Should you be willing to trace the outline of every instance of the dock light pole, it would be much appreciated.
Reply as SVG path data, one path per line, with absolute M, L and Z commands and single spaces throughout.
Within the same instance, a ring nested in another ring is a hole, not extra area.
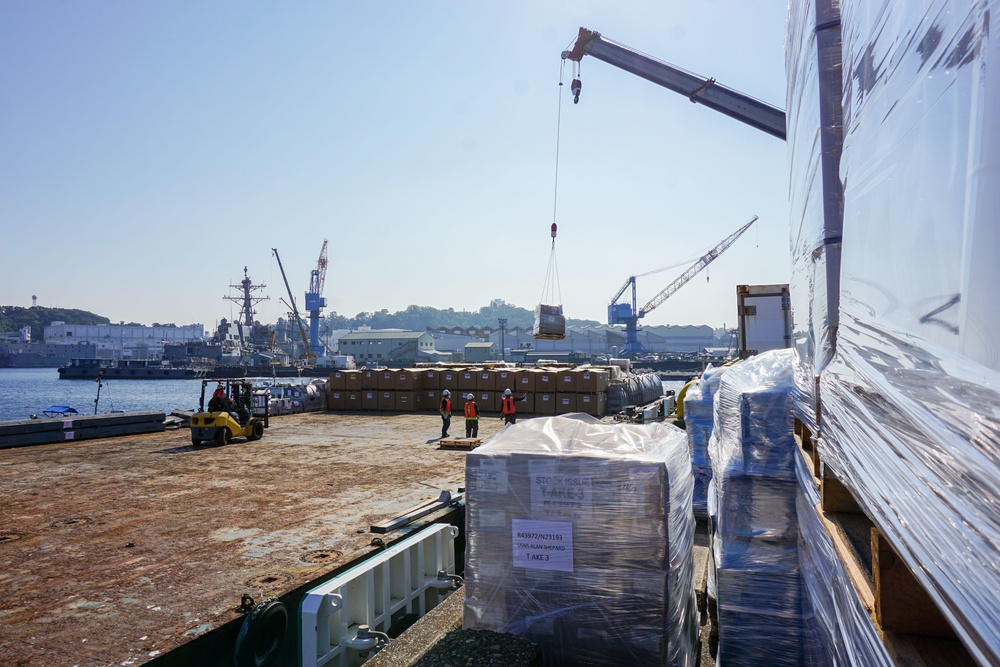
M 498 322 L 500 327 L 500 331 L 501 355 L 503 361 L 505 361 L 504 336 L 505 332 L 505 328 L 507 324 L 507 318 L 498 318 Z

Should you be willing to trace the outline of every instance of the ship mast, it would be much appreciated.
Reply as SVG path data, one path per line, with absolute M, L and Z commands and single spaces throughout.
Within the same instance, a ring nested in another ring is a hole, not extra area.
M 254 316 L 256 312 L 253 307 L 261 301 L 268 300 L 269 297 L 253 296 L 253 292 L 265 288 L 264 284 L 253 284 L 249 278 L 246 266 L 244 266 L 244 279 L 238 284 L 229 286 L 233 289 L 240 290 L 240 294 L 236 296 L 223 296 L 225 300 L 231 301 L 241 306 L 241 315 L 238 321 L 242 324 L 241 339 L 244 334 L 250 339 L 240 341 L 244 344 L 253 344 Z

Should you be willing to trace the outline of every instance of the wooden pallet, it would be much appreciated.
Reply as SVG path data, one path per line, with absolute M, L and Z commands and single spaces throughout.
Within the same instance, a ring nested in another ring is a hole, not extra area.
M 822 461 L 821 445 L 797 419 L 795 434 L 802 455 L 811 469 L 821 500 L 815 509 L 864 607 L 872 619 L 890 655 L 897 664 L 918 667 L 943 666 L 956 667 L 976 664 L 974 660 L 948 624 L 941 612 L 879 528 L 864 510 L 849 487 L 835 477 Z
M 439 440 L 439 449 L 456 450 L 461 450 L 470 451 L 481 445 L 482 441 L 478 438 L 448 438 Z

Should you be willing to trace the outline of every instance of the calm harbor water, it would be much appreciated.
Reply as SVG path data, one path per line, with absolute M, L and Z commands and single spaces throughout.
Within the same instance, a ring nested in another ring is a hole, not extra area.
M 73 407 L 82 414 L 94 414 L 97 395 L 97 382 L 93 380 L 60 380 L 56 368 L 38 369 L 0 369 L 0 421 L 6 421 L 27 419 L 32 413 L 42 417 L 42 411 L 53 404 Z M 197 409 L 201 388 L 201 380 L 104 380 L 96 412 L 105 413 L 113 410 L 136 411 L 162 411 L 167 414 L 176 409 Z M 286 380 L 298 384 L 299 380 Z
M 36 413 L 40 418 L 43 410 L 52 405 L 66 405 L 74 408 L 82 414 L 94 414 L 97 395 L 97 382 L 92 380 L 60 380 L 56 368 L 43 369 L 0 369 L 0 421 L 23 420 Z M 197 409 L 201 386 L 201 380 L 104 380 L 96 412 L 103 413 L 115 410 L 134 411 L 161 410 L 167 414 L 176 409 Z M 663 382 L 664 389 L 680 390 L 684 382 Z M 306 384 L 309 379 L 282 381 Z

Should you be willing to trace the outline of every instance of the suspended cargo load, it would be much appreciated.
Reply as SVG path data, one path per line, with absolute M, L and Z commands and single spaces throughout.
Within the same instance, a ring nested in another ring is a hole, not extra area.
M 561 299 L 561 292 L 558 280 L 558 272 L 555 251 L 555 241 L 557 233 L 557 224 L 552 222 L 551 229 L 552 246 L 541 300 L 534 313 L 533 337 L 537 339 L 552 340 L 561 340 L 565 338 L 565 318 L 563 314 Z
M 538 339 L 561 340 L 565 338 L 565 320 L 561 305 L 552 305 L 540 304 L 535 308 L 534 315 L 533 337 Z

